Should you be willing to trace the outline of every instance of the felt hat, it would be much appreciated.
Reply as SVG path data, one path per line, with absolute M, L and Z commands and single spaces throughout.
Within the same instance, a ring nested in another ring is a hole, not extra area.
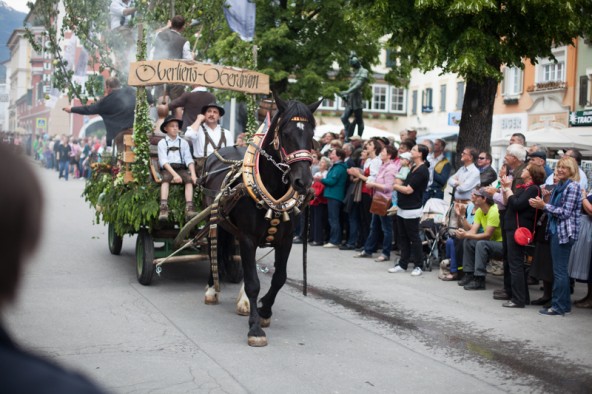
M 220 116 L 220 117 L 224 116 L 225 112 L 224 108 L 219 105 L 215 102 L 213 102 L 209 104 L 202 107 L 201 112 L 201 114 L 205 114 L 209 107 L 210 108 L 216 108 L 219 110 Z
M 165 129 L 166 125 L 171 122 L 174 121 L 178 122 L 179 130 L 181 130 L 182 129 L 183 121 L 180 119 L 175 118 L 173 115 L 168 115 L 160 126 L 160 130 L 164 133 L 166 134 L 167 132 Z

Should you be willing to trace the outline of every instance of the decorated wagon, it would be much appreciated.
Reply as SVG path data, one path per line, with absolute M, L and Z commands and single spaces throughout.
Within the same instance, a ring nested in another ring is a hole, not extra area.
M 161 182 L 156 145 L 163 135 L 157 132 L 159 121 L 148 129 L 137 126 L 147 122 L 146 100 L 142 99 L 143 93 L 140 88 L 136 109 L 136 128 L 122 131 L 114 140 L 113 156 L 94 166 L 91 180 L 87 184 L 84 194 L 86 198 L 96 209 L 96 220 L 108 224 L 108 246 L 111 254 L 120 255 L 124 236 L 136 234 L 136 270 L 139 283 L 149 286 L 155 272 L 160 274 L 164 263 L 210 261 L 210 249 L 207 238 L 209 230 L 207 223 L 211 209 L 203 204 L 203 188 L 195 187 L 194 199 L 199 207 L 198 216 L 189 222 L 183 213 L 184 199 L 182 187 L 171 187 L 169 199 L 170 221 L 158 221 L 158 198 Z M 128 82 L 130 86 L 149 86 L 163 83 L 192 85 L 198 83 L 203 86 L 239 91 L 245 93 L 269 94 L 269 79 L 267 75 L 248 70 L 218 66 L 190 61 L 161 60 L 157 61 L 144 61 L 131 64 Z M 235 283 L 242 280 L 242 270 L 239 257 L 233 251 L 222 250 L 224 264 L 220 265 L 220 273 L 228 280 Z

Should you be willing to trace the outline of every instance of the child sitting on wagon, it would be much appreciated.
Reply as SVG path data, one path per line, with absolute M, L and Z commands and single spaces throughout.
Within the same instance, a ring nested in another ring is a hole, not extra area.
M 164 121 L 160 127 L 161 131 L 166 134 L 165 138 L 159 141 L 158 146 L 158 158 L 162 177 L 160 210 L 158 220 L 163 221 L 168 220 L 168 205 L 167 201 L 169 193 L 169 187 L 170 183 L 183 183 L 185 186 L 185 193 L 186 207 L 185 212 L 187 221 L 196 215 L 193 202 L 193 185 L 197 180 L 193 158 L 191 154 L 188 142 L 178 136 L 179 131 L 182 127 L 183 121 L 172 116 L 168 116 Z

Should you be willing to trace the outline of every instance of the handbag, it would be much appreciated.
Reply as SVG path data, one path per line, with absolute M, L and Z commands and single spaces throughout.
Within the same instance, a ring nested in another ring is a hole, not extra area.
M 518 214 L 516 211 L 516 225 L 517 227 L 514 233 L 514 239 L 517 244 L 521 246 L 527 246 L 533 242 L 536 230 L 538 209 L 535 209 L 535 215 L 533 228 L 532 233 L 528 228 L 524 227 L 520 227 L 518 218 Z M 539 195 L 539 191 L 537 188 L 537 198 Z
M 375 193 L 373 196 L 369 212 L 381 216 L 387 216 L 387 211 L 390 207 L 391 199 L 379 194 Z

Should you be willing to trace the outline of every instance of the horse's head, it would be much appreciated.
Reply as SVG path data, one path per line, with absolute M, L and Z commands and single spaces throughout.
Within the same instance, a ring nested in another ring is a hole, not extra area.
M 311 185 L 313 180 L 310 168 L 312 161 L 313 140 L 316 123 L 313 113 L 321 103 L 323 99 L 308 106 L 298 101 L 284 101 L 273 91 L 274 99 L 278 107 L 278 111 L 272 122 L 274 137 L 273 141 L 275 149 L 279 150 L 283 162 L 291 167 L 288 174 L 291 185 L 299 194 L 306 194 Z

